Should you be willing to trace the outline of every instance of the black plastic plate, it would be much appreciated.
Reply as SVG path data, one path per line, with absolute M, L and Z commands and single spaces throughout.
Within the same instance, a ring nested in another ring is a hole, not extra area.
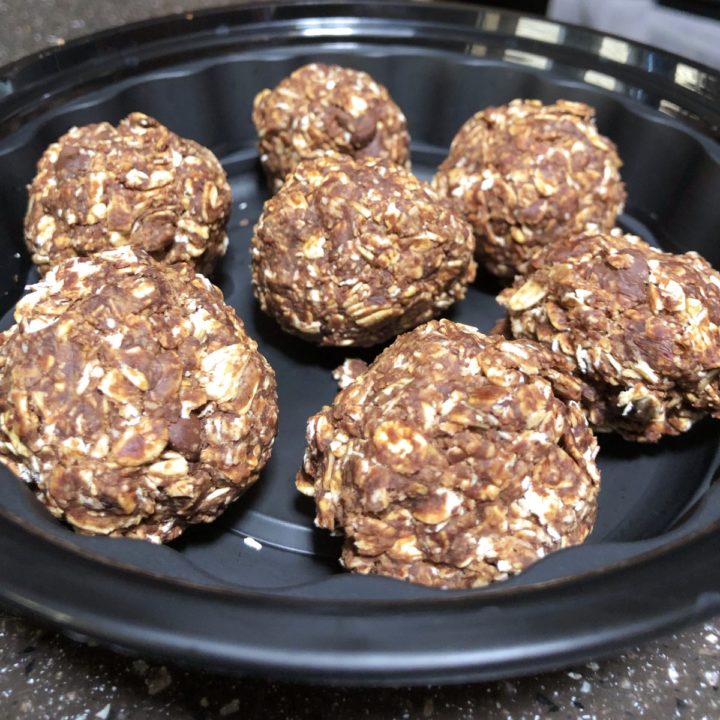
M 78 43 L 0 70 L 0 238 L 2 312 L 10 311 L 24 284 L 34 277 L 21 239 L 27 184 L 44 147 L 72 125 L 119 119 L 134 109 L 151 114 L 175 131 L 208 145 L 221 157 L 234 189 L 230 250 L 214 277 L 275 369 L 279 382 L 280 428 L 273 455 L 258 484 L 213 525 L 193 528 L 168 548 L 135 541 L 78 536 L 51 518 L 19 480 L 0 469 L 0 597 L 76 633 L 125 648 L 219 669 L 281 675 L 332 683 L 412 683 L 498 677 L 583 659 L 720 609 L 720 569 L 715 561 L 720 544 L 720 495 L 712 483 L 718 456 L 718 424 L 703 422 L 686 435 L 648 447 L 602 436 L 600 460 L 603 480 L 597 527 L 585 545 L 556 553 L 514 579 L 484 590 L 443 592 L 382 578 L 345 575 L 337 563 L 339 540 L 313 527 L 313 503 L 295 492 L 293 478 L 303 456 L 305 420 L 337 392 L 330 373 L 350 352 L 315 348 L 282 333 L 256 306 L 250 288 L 248 242 L 267 193 L 258 167 L 250 111 L 253 96 L 307 61 L 320 60 L 364 69 L 386 85 L 407 115 L 413 140 L 413 168 L 420 177 L 430 178 L 460 124 L 478 109 L 520 97 L 580 99 L 597 107 L 600 129 L 618 144 L 630 200 L 621 224 L 667 250 L 698 250 L 720 268 L 720 149 L 717 144 L 718 81 L 709 71 L 646 48 L 534 18 L 451 6 L 356 3 L 246 7 L 145 23 Z M 500 315 L 495 279 L 479 277 L 467 298 L 447 316 L 487 331 Z

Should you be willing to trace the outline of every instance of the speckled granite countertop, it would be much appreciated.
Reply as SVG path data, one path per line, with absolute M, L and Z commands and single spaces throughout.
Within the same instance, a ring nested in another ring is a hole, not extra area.
M 389 720 L 437 719 L 538 720 L 542 718 L 615 719 L 649 718 L 655 720 L 674 718 L 715 720 L 720 717 L 720 621 L 711 622 L 633 649 L 613 659 L 528 678 L 486 684 L 373 691 L 312 688 L 254 680 L 232 680 L 117 655 L 103 649 L 81 645 L 35 623 L 0 610 L 0 720 L 205 720 L 211 718 L 279 718 L 326 719 L 381 718 Z M 0 0 L 0 65 L 41 48 L 100 29 L 159 15 L 231 3 L 213 0 Z
M 554 673 L 494 683 L 403 689 L 326 689 L 254 680 L 234 680 L 119 656 L 100 648 L 83 646 L 20 618 L 6 615 L 0 617 L 0 719 L 27 720 L 211 720 L 223 718 L 249 720 L 482 720 L 601 719 L 616 720 L 649 719 L 717 720 L 720 716 L 720 622 L 713 622 L 633 649 L 613 659 L 590 663 Z

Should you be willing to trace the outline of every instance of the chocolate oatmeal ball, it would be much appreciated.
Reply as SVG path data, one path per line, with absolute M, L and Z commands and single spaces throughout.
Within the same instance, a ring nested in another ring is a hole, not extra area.
M 272 90 L 265 89 L 254 98 L 253 121 L 258 132 L 261 161 L 272 190 L 278 190 L 286 177 L 301 160 L 333 152 L 349 155 L 356 158 L 380 157 L 409 168 L 409 138 L 405 117 L 384 86 L 378 83 L 367 73 L 334 65 L 309 64 L 295 71 Z
M 477 113 L 464 124 L 452 142 L 449 155 L 439 169 L 432 183 L 440 193 L 454 198 L 475 230 L 477 241 L 477 259 L 492 273 L 503 278 L 526 272 L 528 262 L 541 247 L 562 237 L 577 234 L 588 227 L 608 231 L 614 227 L 616 218 L 622 210 L 626 194 L 619 173 L 621 163 L 613 143 L 599 134 L 594 122 L 594 110 L 585 104 L 561 100 L 549 106 L 534 100 L 515 100 L 506 106 L 492 107 Z
M 115 127 L 105 122 L 72 129 L 46 150 L 38 164 L 37 173 L 29 189 L 29 204 L 25 220 L 25 240 L 41 275 L 63 260 L 128 245 L 147 252 L 156 259 L 166 263 L 189 262 L 200 272 L 209 273 L 227 248 L 226 225 L 230 214 L 231 192 L 224 172 L 216 157 L 207 149 L 195 142 L 178 136 L 154 119 L 140 113 L 132 113 Z
M 349 346 L 368 346 L 380 343 L 427 320 L 464 297 L 467 284 L 475 278 L 474 241 L 471 227 L 427 184 L 420 181 L 404 169 L 385 160 L 371 159 L 355 160 L 347 156 L 335 155 L 302 161 L 277 194 L 266 203 L 252 240 L 252 273 L 254 289 L 262 309 L 275 318 L 286 331 L 322 345 Z
M 309 421 L 304 465 L 295 482 L 300 491 L 315 498 L 317 526 L 345 533 L 342 562 L 348 570 L 386 575 L 427 585 L 449 588 L 482 586 L 517 573 L 554 550 L 582 542 L 594 524 L 599 483 L 596 441 L 578 404 L 569 397 L 579 397 L 580 383 L 570 375 L 568 362 L 535 342 L 484 335 L 470 327 L 443 320 L 430 322 L 398 338 L 368 369 Z
M 276 430 L 277 407 L 274 373 L 232 309 L 224 304 L 221 292 L 187 265 L 164 266 L 143 252 L 127 247 L 82 258 L 74 258 L 53 268 L 16 306 L 16 325 L 0 335 L 0 461 L 29 483 L 50 512 L 82 533 L 134 537 L 163 543 L 177 537 L 188 524 L 212 521 L 255 480 L 268 459 Z
M 631 440 L 656 441 L 663 435 L 676 435 L 689 429 L 694 422 L 708 413 L 720 418 L 720 274 L 697 254 L 672 255 L 652 248 L 638 238 L 620 234 L 591 234 L 558 242 L 536 259 L 537 270 L 502 292 L 497 299 L 508 311 L 508 330 L 513 336 L 538 340 L 567 357 L 584 383 L 583 400 L 591 423 L 601 431 L 614 430 Z

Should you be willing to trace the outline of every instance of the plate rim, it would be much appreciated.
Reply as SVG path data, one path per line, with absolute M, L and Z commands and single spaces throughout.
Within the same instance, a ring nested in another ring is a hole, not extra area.
M 641 600 L 656 604 L 652 612 L 629 620 L 627 597 L 611 597 L 607 610 L 626 617 L 604 633 L 562 632 L 544 645 L 537 639 L 535 653 L 517 658 L 518 644 L 457 649 L 438 658 L 436 644 L 404 654 L 367 647 L 363 649 L 314 651 L 309 657 L 289 656 L 290 648 L 270 652 L 269 647 L 235 638 L 233 647 L 188 633 L 183 636 L 176 627 L 159 637 L 132 615 L 101 617 L 93 604 L 97 597 L 80 593 L 71 612 L 64 594 L 76 585 L 54 585 L 48 602 L 48 578 L 31 578 L 15 554 L 20 546 L 26 554 L 31 547 L 37 558 L 60 547 L 73 558 L 51 568 L 53 572 L 90 562 L 94 567 L 89 576 L 117 575 L 112 582 L 135 594 L 139 574 L 145 582 L 167 584 L 189 596 L 201 592 L 220 602 L 220 594 L 236 601 L 235 610 L 222 606 L 229 621 L 242 623 L 250 611 L 245 603 L 254 602 L 305 606 L 301 617 L 336 617 L 338 600 L 307 600 L 254 591 L 242 593 L 225 591 L 216 596 L 210 588 L 151 574 L 132 567 L 131 572 L 111 562 L 103 563 L 54 538 L 49 539 L 35 528 L 23 528 L 4 507 L 0 507 L 0 553 L 10 560 L 0 565 L 0 599 L 76 635 L 95 638 L 113 647 L 231 671 L 346 685 L 385 685 L 486 680 L 554 668 L 569 662 L 609 653 L 633 642 L 720 612 L 720 569 L 686 566 L 694 582 L 668 592 L 662 601 L 647 593 Z M 493 8 L 477 8 L 455 3 L 395 2 L 383 3 L 378 0 L 310 3 L 298 0 L 289 2 L 245 4 L 194 12 L 189 20 L 185 12 L 147 20 L 81 37 L 62 47 L 38 52 L 0 68 L 0 125 L 7 120 L 3 110 L 15 94 L 31 95 L 53 79 L 50 75 L 24 85 L 19 82 L 23 72 L 50 57 L 60 67 L 78 51 L 87 50 L 100 41 L 143 35 L 154 29 L 184 21 L 191 37 L 193 23 L 211 21 L 221 25 L 228 18 L 263 16 L 268 23 L 277 9 L 306 10 L 305 20 L 313 20 L 317 8 L 341 10 L 360 7 L 387 12 L 387 8 L 423 15 L 434 8 L 480 17 L 490 11 L 509 19 L 540 18 Z M 572 581 L 592 584 L 601 579 L 612 582 L 639 567 L 644 573 L 668 564 L 671 553 L 682 555 L 692 547 L 720 550 L 720 520 L 691 535 L 607 569 L 547 583 L 503 590 L 500 586 L 472 596 L 472 592 L 445 594 L 440 604 L 473 605 L 460 611 L 485 613 L 499 599 L 512 595 L 513 605 L 526 603 L 529 595 L 552 594 Z M 619 37 L 632 48 L 648 51 L 672 63 L 683 62 L 712 80 L 709 96 L 698 93 L 700 103 L 720 103 L 720 76 L 709 68 Z M 440 597 L 358 602 L 366 610 L 368 602 L 389 605 L 390 616 L 411 602 L 413 614 L 427 612 L 423 605 L 438 605 Z M 614 36 L 544 19 L 550 25 L 568 28 L 595 39 Z M 357 615 L 347 620 L 353 632 L 376 618 Z M 2 84 L 18 77 L 17 89 L 2 94 Z M 433 654 L 433 666 L 417 662 L 417 657 Z M 189 621 L 187 612 L 173 621 L 181 626 Z M 597 597 L 583 611 L 593 610 Z M 127 617 L 134 618 L 136 625 L 127 624 Z M 315 41 L 327 39 L 317 34 Z

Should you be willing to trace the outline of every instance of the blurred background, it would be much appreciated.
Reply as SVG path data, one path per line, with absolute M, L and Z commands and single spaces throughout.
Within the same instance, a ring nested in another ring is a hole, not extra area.
M 616 34 L 679 54 L 697 62 L 720 69 L 720 0 L 488 0 L 471 4 L 490 5 L 532 13 Z M 196 8 L 236 4 L 236 0 L 120 0 L 113 3 L 77 0 L 0 0 L 0 28 L 11 30 L 12 42 L 0 43 L 0 65 L 50 45 L 61 44 L 73 38 L 123 23 L 130 17 L 137 20 L 177 12 L 186 12 Z M 52 35 L 47 32 L 48 26 L 53 28 Z
M 618 35 L 682 55 L 697 62 L 720 69 L 720 0 L 508 0 L 490 1 L 472 3 L 478 5 L 490 5 L 543 15 L 553 19 L 571 23 Z
M 715 68 L 720 68 L 720 0 L 550 0 L 546 5 L 545 13 L 552 18 L 616 34 L 670 51 Z

